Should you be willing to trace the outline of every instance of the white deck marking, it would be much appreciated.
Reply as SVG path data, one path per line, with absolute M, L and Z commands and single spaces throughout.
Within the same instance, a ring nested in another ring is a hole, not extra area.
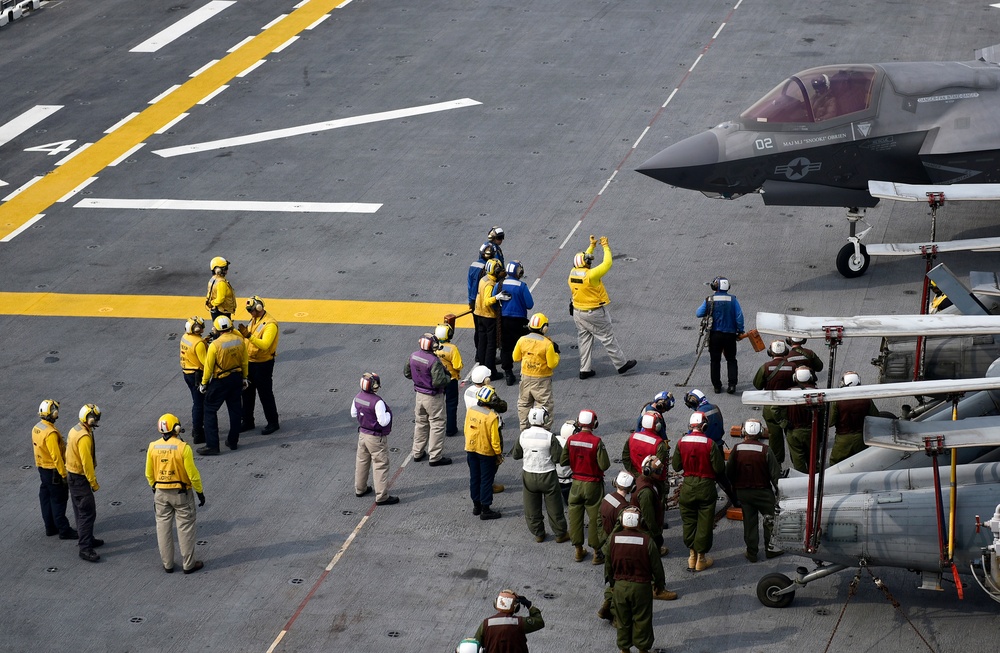
M 129 52 L 144 53 L 150 53 L 155 52 L 197 27 L 230 6 L 236 4 L 235 0 L 212 0 L 208 4 L 185 17 L 131 49 Z
M 63 105 L 37 105 L 32 108 L 24 112 L 15 118 L 0 126 L 0 146 L 4 145 L 57 111 L 63 107 Z
M 280 14 L 275 18 L 271 21 L 262 27 L 261 30 L 265 30 L 271 27 L 279 21 L 284 19 L 289 14 Z
M 306 30 L 312 30 L 324 21 L 330 17 L 330 14 L 326 14 L 317 19 L 316 21 L 306 28 Z
M 140 149 L 145 146 L 146 142 L 141 142 L 143 143 L 139 143 L 128 150 L 119 157 L 112 162 L 108 164 L 108 167 L 114 167 L 118 165 L 123 161 Z
M 242 78 L 246 76 L 267 61 L 266 59 L 261 59 L 237 75 L 235 77 Z
M 94 144 L 92 143 L 85 143 L 63 158 L 58 161 L 53 165 L 60 166 L 64 164 Z
M 140 114 L 137 112 L 133 112 L 103 132 L 106 134 L 109 134 L 115 131 L 122 126 L 132 119 Z
M 202 105 L 206 104 L 218 95 L 229 87 L 229 85 L 221 85 L 220 87 L 213 91 L 197 102 L 198 105 Z
M 274 53 L 279 53 L 281 52 L 292 44 L 300 38 L 297 35 L 292 37 L 287 41 L 273 50 Z
M 12 192 L 1 200 L 5 202 L 15 197 L 22 192 L 35 183 L 43 178 L 43 176 L 36 176 Z
M 101 208 L 151 210 L 194 210 L 260 212 L 321 213 L 375 213 L 383 205 L 374 203 L 330 203 L 308 202 L 190 200 L 89 198 L 76 203 L 73 208 Z
M 151 105 L 155 104 L 164 98 L 172 93 L 181 86 L 178 83 L 168 88 L 152 99 L 147 103 Z
M 232 53 L 256 37 L 252 35 L 245 38 L 238 43 L 227 50 L 228 53 Z
M 436 112 L 478 105 L 480 102 L 467 98 L 457 100 L 359 116 L 251 134 L 243 136 L 157 150 L 153 153 L 165 158 L 262 142 L 339 128 L 395 119 Z
M 173 120 L 169 122 L 162 127 L 158 130 L 153 133 L 157 134 L 163 134 L 178 123 L 185 118 L 190 114 L 185 112 L 180 114 Z
M 214 59 L 208 62 L 200 68 L 189 75 L 192 78 L 196 77 L 200 74 L 214 65 L 220 60 Z
M 71 198 L 93 182 L 99 178 L 95 176 L 89 178 L 74 189 L 65 195 L 61 198 L 56 201 L 58 202 L 65 202 Z
M 0 240 L 0 242 L 9 242 L 18 235 L 30 227 L 43 217 L 46 214 L 37 214 L 32 218 Z

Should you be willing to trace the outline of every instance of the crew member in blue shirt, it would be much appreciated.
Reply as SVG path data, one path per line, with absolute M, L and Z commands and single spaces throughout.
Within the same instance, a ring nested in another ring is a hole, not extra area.
M 710 372 L 712 385 L 716 393 L 722 393 L 721 368 L 721 361 L 723 354 L 726 358 L 728 376 L 727 393 L 734 394 L 738 380 L 738 365 L 736 357 L 736 338 L 744 332 L 744 319 L 741 307 L 737 299 L 728 293 L 731 284 L 726 277 L 717 277 L 708 284 L 715 294 L 708 297 L 696 311 L 696 316 L 702 318 L 710 313 L 712 320 L 708 344 L 710 359 Z
M 515 385 L 518 381 L 513 372 L 513 363 L 512 354 L 519 339 L 528 333 L 528 311 L 533 308 L 533 299 L 528 286 L 521 280 L 524 275 L 524 269 L 520 262 L 515 260 L 507 264 L 506 269 L 507 275 L 503 282 L 494 286 L 494 295 L 505 293 L 511 297 L 507 300 L 501 300 L 501 365 L 508 386 Z

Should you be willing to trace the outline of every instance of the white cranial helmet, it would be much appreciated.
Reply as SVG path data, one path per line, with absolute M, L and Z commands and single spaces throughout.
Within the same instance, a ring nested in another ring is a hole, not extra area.
M 529 410 L 528 417 L 528 424 L 536 426 L 543 426 L 548 420 L 548 412 L 543 406 L 535 406 Z
M 490 369 L 482 365 L 478 365 L 473 368 L 470 377 L 472 382 L 476 384 L 483 384 L 490 376 Z
M 843 374 L 841 386 L 844 387 L 857 386 L 861 385 L 861 381 L 860 377 L 856 372 L 852 371 L 848 371 Z
M 627 528 L 636 528 L 639 526 L 641 514 L 638 508 L 630 506 L 623 511 L 621 517 L 623 526 Z

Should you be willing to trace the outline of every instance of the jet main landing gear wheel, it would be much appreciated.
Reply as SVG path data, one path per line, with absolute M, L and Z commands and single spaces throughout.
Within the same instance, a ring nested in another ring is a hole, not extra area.
M 858 253 L 855 252 L 855 245 L 852 243 L 847 243 L 842 247 L 837 256 L 836 265 L 838 270 L 845 278 L 855 278 L 864 274 L 867 270 L 869 266 L 871 258 L 863 244 L 858 243 Z
M 758 599 L 764 606 L 774 608 L 784 608 L 790 605 L 794 597 L 794 590 L 785 594 L 777 594 L 777 592 L 786 588 L 792 585 L 792 581 L 784 575 L 779 573 L 773 573 L 762 577 L 758 583 L 756 589 L 756 594 Z

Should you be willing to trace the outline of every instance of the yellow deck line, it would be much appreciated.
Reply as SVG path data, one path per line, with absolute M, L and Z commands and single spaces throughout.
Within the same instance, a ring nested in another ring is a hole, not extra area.
M 0 206 L 0 238 L 10 235 L 30 220 L 145 140 L 210 94 L 216 91 L 250 66 L 266 56 L 344 2 L 344 0 L 310 0 L 299 8 L 267 29 L 262 31 L 233 52 L 177 88 L 134 118 L 62 165 L 52 170 L 36 183 Z
M 193 315 L 207 316 L 203 296 L 128 295 L 0 292 L 0 315 L 103 318 L 170 319 L 181 321 Z M 408 302 L 379 302 L 344 300 L 294 299 L 277 299 L 265 298 L 267 310 L 281 323 L 355 324 L 360 325 L 409 326 L 431 328 L 440 323 L 446 314 L 459 314 L 467 310 L 466 305 Z M 455 326 L 461 328 L 472 328 L 472 320 L 470 315 L 459 319 Z M 236 321 L 248 321 L 249 317 L 243 309 L 242 299 L 235 317 Z

